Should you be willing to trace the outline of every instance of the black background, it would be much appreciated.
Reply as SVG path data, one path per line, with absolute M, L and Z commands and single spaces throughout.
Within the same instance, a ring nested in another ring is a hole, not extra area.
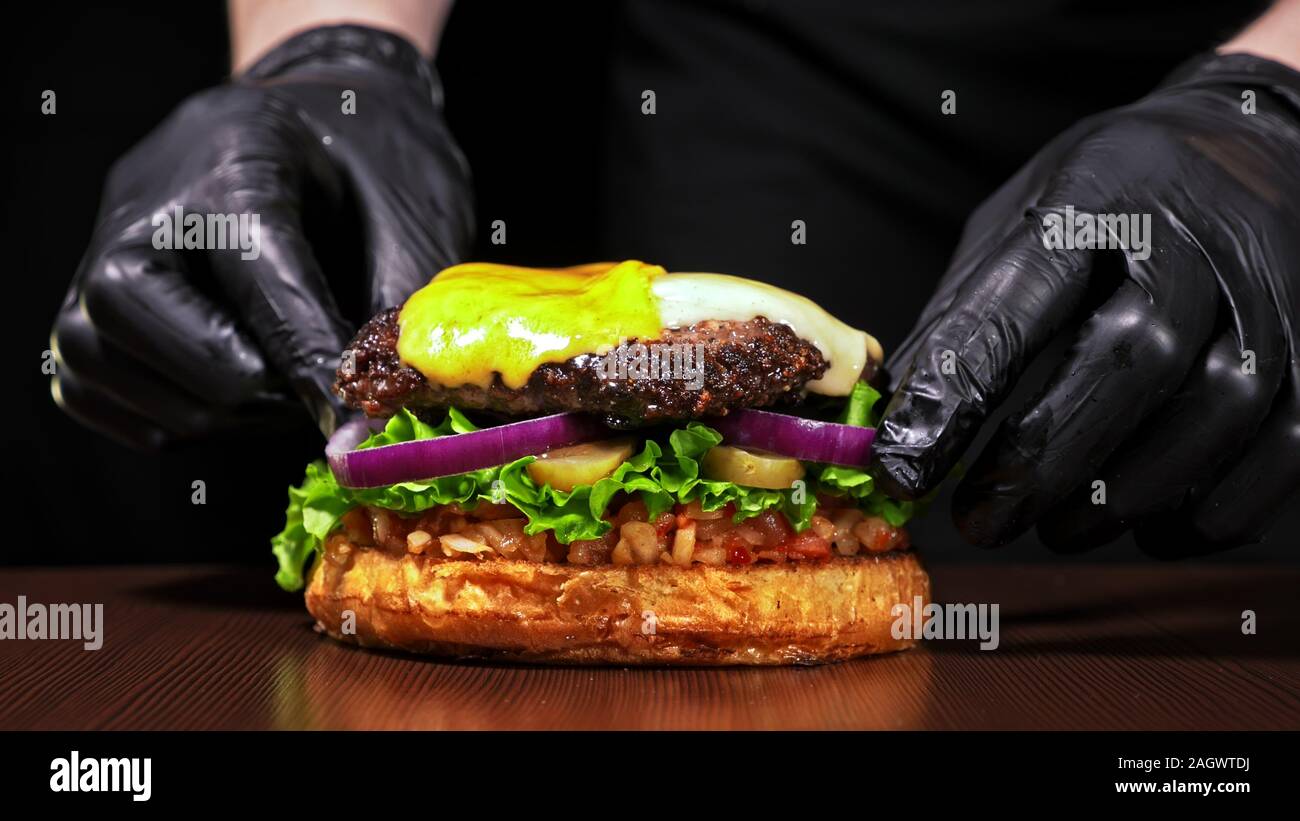
M 569 264 L 601 258 L 640 257 L 679 270 L 723 270 L 792 286 L 881 338 L 887 349 L 901 340 L 950 254 L 966 214 L 1045 140 L 1081 116 L 1140 96 L 1182 60 L 1221 41 L 1249 16 L 1251 4 L 1018 2 L 802 3 L 514 3 L 474 0 L 457 4 L 439 56 L 452 126 L 474 168 L 482 258 L 530 264 Z M 213 560 L 264 562 L 272 572 L 267 538 L 281 527 L 285 488 L 322 447 L 306 418 L 299 430 L 188 445 L 160 454 L 132 452 L 75 425 L 54 407 L 40 365 L 52 320 L 93 227 L 100 185 L 108 166 L 190 93 L 225 80 L 229 59 L 222 3 L 45 4 L 8 32 L 6 62 L 3 344 L 7 367 L 5 563 Z M 1000 551 L 984 553 L 960 543 L 942 505 L 913 528 L 915 541 L 932 556 L 956 559 L 1057 559 L 1028 537 Z M 1296 558 L 1300 516 L 1292 508 L 1266 543 L 1227 553 L 1229 559 Z M 1084 559 L 1140 559 L 1126 538 Z M 504 249 L 484 243 L 493 219 L 506 219 L 510 238 Z M 958 88 L 958 117 L 940 117 L 939 94 Z M 808 222 L 808 246 L 789 243 L 790 221 Z M 641 89 L 658 93 L 656 117 L 640 115 Z M 57 115 L 40 114 L 42 90 L 57 91 Z M 207 504 L 190 504 L 193 481 L 206 482 Z

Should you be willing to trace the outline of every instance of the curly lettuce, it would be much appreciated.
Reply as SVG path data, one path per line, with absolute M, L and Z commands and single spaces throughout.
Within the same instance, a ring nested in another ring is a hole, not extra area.
M 347 511 L 361 504 L 412 514 L 455 502 L 468 510 L 480 502 L 509 503 L 523 513 L 528 535 L 552 530 L 560 543 L 599 538 L 611 528 L 604 514 L 619 493 L 639 497 L 653 518 L 681 503 L 697 502 L 708 512 L 735 505 L 734 521 L 739 522 L 774 508 L 781 511 L 798 533 L 808 529 L 820 493 L 850 497 L 868 513 L 882 516 L 893 526 L 903 525 L 914 513 L 914 503 L 893 501 L 875 489 L 871 476 L 862 469 L 830 465 L 811 465 L 806 481 L 786 490 L 754 488 L 700 476 L 700 459 L 723 439 L 719 431 L 694 421 L 668 434 L 666 449 L 653 438 L 605 479 L 564 492 L 532 481 L 526 467 L 536 459 L 530 455 L 508 464 L 457 475 L 378 488 L 358 489 L 340 487 L 323 459 L 309 464 L 302 485 L 290 488 L 285 528 L 271 540 L 279 568 L 275 579 L 285 590 L 298 590 L 304 585 L 304 567 Z M 475 431 L 478 427 L 453 407 L 439 425 L 431 425 L 404 409 L 357 447 L 362 449 Z M 881 395 L 865 383 L 856 385 L 839 419 L 844 424 L 871 425 L 878 421 L 874 409 Z
M 418 513 L 436 506 L 456 503 L 471 506 L 490 491 L 499 469 L 493 468 L 417 482 L 406 482 L 384 487 L 359 489 L 341 487 L 324 460 L 316 460 L 307 466 L 303 484 L 290 488 L 285 528 L 272 539 L 272 549 L 279 565 L 276 580 L 286 590 L 296 590 L 303 586 L 303 567 L 312 553 L 320 550 L 325 539 L 347 511 L 359 505 L 368 505 L 405 513 Z M 451 410 L 442 424 L 432 427 L 404 409 L 391 418 L 384 429 L 373 434 L 359 445 L 359 449 L 467 432 L 478 429 L 457 411 Z

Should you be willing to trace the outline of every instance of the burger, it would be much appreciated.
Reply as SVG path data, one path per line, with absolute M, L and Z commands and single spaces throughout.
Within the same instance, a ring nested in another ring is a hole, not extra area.
M 876 339 L 837 320 L 810 300 L 764 283 L 715 273 L 676 273 L 635 260 L 550 270 L 471 262 L 445 269 L 401 305 L 365 323 L 342 355 L 334 391 L 360 414 L 330 437 L 325 458 L 309 465 L 302 485 L 290 489 L 285 529 L 272 540 L 282 588 L 301 590 L 319 629 L 342 642 L 429 654 L 557 663 L 760 665 L 821 663 L 905 648 L 912 641 L 893 629 L 895 605 L 929 599 L 929 580 L 903 529 L 915 506 L 883 496 L 866 470 L 880 393 L 871 385 L 884 355 Z

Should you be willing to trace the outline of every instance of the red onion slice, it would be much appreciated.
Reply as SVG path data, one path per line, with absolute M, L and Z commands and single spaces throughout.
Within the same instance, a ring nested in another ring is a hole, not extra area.
M 384 420 L 354 420 L 338 428 L 327 444 L 326 454 L 331 470 L 341 486 L 357 488 L 381 487 L 405 482 L 427 480 L 505 464 L 525 456 L 542 454 L 554 448 L 565 447 L 609 436 L 609 429 L 594 418 L 574 413 L 562 413 L 470 432 L 356 450 L 356 446 L 384 424 Z
M 753 410 L 739 410 L 717 419 L 705 421 L 723 435 L 725 444 L 753 447 L 806 461 L 858 467 L 865 466 L 869 459 L 876 429 L 830 422 L 817 421 L 773 412 Z

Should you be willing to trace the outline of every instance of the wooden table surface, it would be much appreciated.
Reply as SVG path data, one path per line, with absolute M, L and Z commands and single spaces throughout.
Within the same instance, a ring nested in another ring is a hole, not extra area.
M 0 570 L 0 602 L 103 602 L 105 646 L 91 653 L 74 641 L 0 640 L 0 729 L 526 728 L 963 729 L 1300 729 L 1300 568 L 1256 565 L 1027 566 L 951 565 L 932 567 L 938 601 L 999 603 L 1002 646 L 983 653 L 972 642 L 936 641 L 910 652 L 818 668 L 717 670 L 552 668 L 436 661 L 344 647 L 314 633 L 299 598 L 278 591 L 266 570 L 215 566 Z M 1258 634 L 1243 636 L 1240 617 L 1247 608 L 1256 612 Z

